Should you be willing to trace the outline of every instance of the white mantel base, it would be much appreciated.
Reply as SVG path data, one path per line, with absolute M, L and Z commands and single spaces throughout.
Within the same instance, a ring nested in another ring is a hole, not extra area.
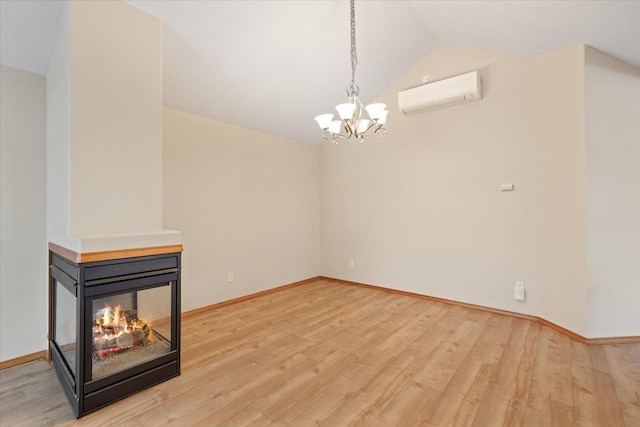
M 160 230 L 154 231 L 136 233 L 120 234 L 95 235 L 72 236 L 77 243 L 77 248 L 68 248 L 79 253 L 87 253 L 152 247 L 175 245 L 181 244 L 181 235 L 180 231 L 172 230 Z

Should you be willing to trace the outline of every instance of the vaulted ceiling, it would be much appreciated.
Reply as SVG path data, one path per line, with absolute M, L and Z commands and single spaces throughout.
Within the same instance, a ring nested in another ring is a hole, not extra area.
M 347 0 L 331 1 L 294 0 L 284 1 L 213 1 L 127 0 L 126 2 L 164 21 L 163 52 L 163 102 L 166 106 L 304 142 L 319 144 L 322 140 L 313 116 L 332 110 L 337 103 L 343 102 L 350 77 L 349 48 L 349 5 Z M 538 53 L 581 43 L 587 44 L 640 67 L 640 1 L 358 1 L 356 5 L 358 62 L 357 79 L 364 102 L 370 101 L 439 43 L 446 43 L 530 53 Z M 0 51 L 2 64 L 46 75 L 48 68 L 61 8 L 60 1 L 1 0 L 0 5 Z

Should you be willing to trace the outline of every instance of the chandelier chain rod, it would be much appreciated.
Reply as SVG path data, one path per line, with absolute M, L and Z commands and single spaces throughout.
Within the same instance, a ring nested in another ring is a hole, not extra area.
M 351 43 L 350 47 L 351 51 L 351 66 L 352 76 L 349 89 L 348 96 L 354 95 L 359 96 L 359 89 L 355 82 L 355 72 L 358 61 L 357 59 L 356 46 L 356 33 L 355 10 L 355 0 L 350 0 L 350 37 Z

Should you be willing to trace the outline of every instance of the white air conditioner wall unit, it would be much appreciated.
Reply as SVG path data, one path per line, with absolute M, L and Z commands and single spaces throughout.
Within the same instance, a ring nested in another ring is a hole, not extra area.
M 418 112 L 423 112 L 455 105 L 463 103 L 472 102 L 481 100 L 481 83 L 477 71 L 468 73 L 451 78 L 426 84 L 418 87 L 398 92 L 398 104 L 399 108 L 405 115 Z

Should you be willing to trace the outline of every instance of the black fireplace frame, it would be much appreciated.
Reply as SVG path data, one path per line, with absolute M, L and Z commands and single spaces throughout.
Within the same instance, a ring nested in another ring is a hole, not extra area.
M 176 252 L 157 255 L 141 256 L 90 262 L 76 262 L 50 249 L 49 254 L 49 357 L 77 418 L 101 408 L 141 390 L 180 375 L 180 290 L 181 252 Z M 168 353 L 96 380 L 92 380 L 92 333 L 93 315 L 91 304 L 93 299 L 126 292 L 139 291 L 168 285 L 171 289 L 171 345 Z M 76 299 L 76 330 L 75 369 L 71 369 L 54 339 L 56 327 L 56 281 L 65 287 Z

